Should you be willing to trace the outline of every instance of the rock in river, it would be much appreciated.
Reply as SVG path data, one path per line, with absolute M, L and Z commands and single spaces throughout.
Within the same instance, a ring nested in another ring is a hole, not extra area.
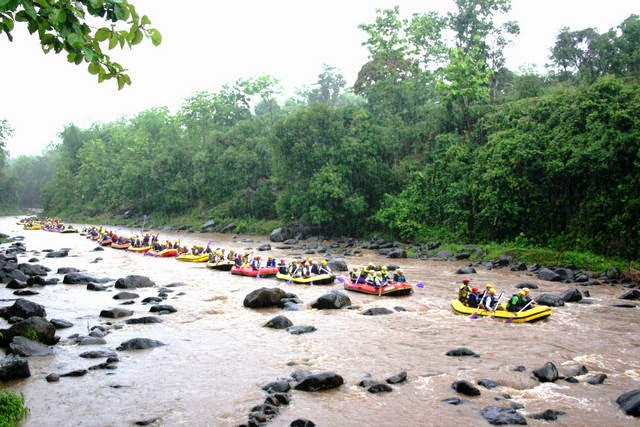
M 625 393 L 619 396 L 616 401 L 623 411 L 628 415 L 636 417 L 640 417 L 640 388 L 632 391 Z
M 167 345 L 159 341 L 147 338 L 134 338 L 129 340 L 122 343 L 115 349 L 119 351 L 147 349 Z
M 102 310 L 100 313 L 100 317 L 113 318 L 120 318 L 130 316 L 134 313 L 132 312 L 134 311 L 121 308 L 111 308 Z
M 519 425 L 527 425 L 526 419 L 512 408 L 506 408 L 491 406 L 483 408 L 481 414 L 490 424 L 495 425 L 508 425 L 512 424 Z
M 534 376 L 541 382 L 552 382 L 556 381 L 559 377 L 558 371 L 555 365 L 551 362 L 547 362 L 544 366 L 533 371 Z
M 139 275 L 130 275 L 123 278 L 119 278 L 115 284 L 115 288 L 122 289 L 134 289 L 148 287 L 154 287 L 156 286 L 155 282 L 151 281 L 148 277 Z
M 252 308 L 257 308 L 274 307 L 280 305 L 280 301 L 286 294 L 281 288 L 264 288 L 264 287 L 255 290 L 245 296 L 243 304 L 245 307 Z
M 343 292 L 334 289 L 319 298 L 313 303 L 311 305 L 312 308 L 321 309 L 339 309 L 352 304 L 349 297 Z
M 313 373 L 305 376 L 295 387 L 296 390 L 307 391 L 317 391 L 339 387 L 344 383 L 343 377 L 333 372 L 321 372 L 319 373 Z

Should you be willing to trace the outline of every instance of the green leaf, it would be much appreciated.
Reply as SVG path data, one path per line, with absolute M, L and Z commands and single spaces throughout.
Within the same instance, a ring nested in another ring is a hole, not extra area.
M 154 46 L 158 46 L 162 41 L 162 36 L 160 32 L 155 29 L 151 29 L 150 28 L 149 33 L 152 43 Z
M 134 45 L 139 44 L 143 39 L 143 34 L 141 30 L 137 30 L 134 35 L 132 42 L 131 41 L 132 45 Z
M 120 90 L 125 86 L 126 82 L 124 78 L 126 76 L 122 75 L 118 75 L 117 78 L 118 90 Z
M 100 42 L 104 41 L 109 38 L 112 33 L 112 32 L 109 28 L 103 27 L 99 29 L 98 29 L 95 34 L 95 41 L 96 39 L 99 43 Z
M 35 0 L 35 3 L 39 4 L 42 8 L 47 8 L 51 7 L 48 1 L 44 0 Z
M 112 33 L 110 38 L 109 41 L 109 49 L 112 49 L 116 47 L 118 42 L 118 38 L 117 33 Z
M 74 48 L 77 48 L 81 46 L 84 42 L 84 38 L 78 34 L 72 33 L 66 37 L 66 41 Z
M 98 83 L 102 83 L 106 78 L 106 72 L 103 70 L 105 69 L 100 68 L 100 69 L 98 72 Z
M 147 16 L 145 15 L 143 15 L 143 17 L 141 19 L 140 25 L 147 25 L 151 24 L 151 22 Z
M 15 16 L 15 20 L 19 22 L 26 22 L 30 21 L 30 18 L 24 10 L 20 10 L 22 11 L 17 12 Z
M 8 31 L 12 31 L 14 27 L 14 20 L 8 17 L 4 17 L 2 22 L 7 32 Z

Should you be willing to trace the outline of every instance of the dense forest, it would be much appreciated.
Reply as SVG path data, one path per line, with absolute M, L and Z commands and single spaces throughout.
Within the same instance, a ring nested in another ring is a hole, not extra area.
M 610 31 L 564 29 L 556 36 L 546 74 L 505 68 L 504 49 L 518 33 L 517 22 L 496 23 L 510 8 L 510 0 L 456 0 L 457 10 L 445 15 L 430 12 L 405 18 L 398 8 L 379 10 L 374 22 L 359 26 L 366 34 L 369 57 L 351 88 L 337 69 L 326 65 L 312 85 L 286 101 L 279 100 L 279 81 L 271 76 L 240 79 L 216 91 L 193 94 L 175 114 L 166 108 L 154 108 L 112 123 L 98 123 L 85 130 L 69 124 L 61 133 L 61 141 L 41 156 L 16 158 L 3 167 L 3 203 L 24 206 L 42 205 L 48 214 L 60 216 L 134 213 L 167 217 L 183 213 L 209 218 L 274 219 L 313 225 L 332 235 L 382 233 L 404 240 L 491 241 L 516 241 L 559 248 L 578 248 L 637 260 L 640 253 L 640 16 L 632 15 Z M 10 127 L 0 124 L 0 143 Z

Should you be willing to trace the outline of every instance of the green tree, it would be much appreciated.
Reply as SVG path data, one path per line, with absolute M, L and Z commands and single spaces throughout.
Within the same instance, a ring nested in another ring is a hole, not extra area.
M 138 44 L 147 36 L 155 46 L 161 43 L 161 34 L 157 29 L 149 27 L 151 23 L 146 15 L 139 16 L 133 4 L 125 0 L 0 0 L 0 32 L 5 34 L 12 42 L 15 22 L 24 22 L 30 34 L 37 33 L 44 53 L 66 51 L 68 61 L 75 64 L 88 63 L 88 71 L 97 76 L 99 82 L 115 77 L 119 90 L 132 82 L 123 65 L 114 61 L 102 50 L 105 46 L 110 50 L 118 46 L 122 48 Z M 93 26 L 94 20 L 102 20 L 108 25 L 97 28 Z

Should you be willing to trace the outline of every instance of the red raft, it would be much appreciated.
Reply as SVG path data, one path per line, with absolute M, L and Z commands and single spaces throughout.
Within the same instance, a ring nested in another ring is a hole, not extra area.
M 106 239 L 99 241 L 99 243 L 102 246 L 108 246 L 112 244 L 112 240 L 110 239 Z
M 397 296 L 408 295 L 413 292 L 413 288 L 411 284 L 406 282 L 388 282 L 380 288 L 374 286 L 366 283 L 355 283 L 350 280 L 344 280 L 344 289 L 373 295 L 390 295 Z
M 230 270 L 232 274 L 253 277 L 270 277 L 275 276 L 278 272 L 278 268 L 275 267 L 271 268 L 262 268 L 258 270 L 255 270 L 251 268 L 242 268 L 234 267 Z

